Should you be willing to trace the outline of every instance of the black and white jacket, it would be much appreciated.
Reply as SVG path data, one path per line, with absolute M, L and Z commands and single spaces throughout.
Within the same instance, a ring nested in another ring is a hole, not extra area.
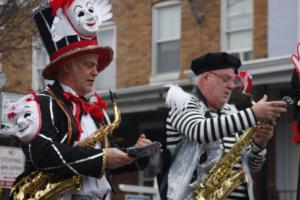
M 41 112 L 42 124 L 40 131 L 35 139 L 30 144 L 22 144 L 22 148 L 25 154 L 27 161 L 26 159 L 25 171 L 22 176 L 26 175 L 35 170 L 42 170 L 62 174 L 66 176 L 78 175 L 83 176 L 101 177 L 104 173 L 102 163 L 103 165 L 103 153 L 102 149 L 86 148 L 74 148 L 73 145 L 79 133 L 75 125 L 74 118 L 70 110 L 70 106 L 64 98 L 62 88 L 57 81 L 54 85 L 49 87 L 54 93 L 58 99 L 56 99 L 47 92 L 47 91 L 37 94 Z M 60 101 L 64 106 L 63 110 L 56 101 Z M 99 126 L 99 122 L 95 121 L 95 123 Z
M 37 95 L 42 119 L 42 125 L 40 130 L 35 139 L 29 143 L 23 143 L 22 146 L 23 152 L 25 153 L 26 159 L 25 171 L 17 178 L 16 183 L 23 177 L 29 175 L 32 171 L 41 170 L 60 174 L 67 177 L 75 175 L 101 178 L 106 171 L 103 165 L 104 155 L 102 148 L 98 149 L 85 147 L 78 147 L 74 146 L 74 143 L 78 137 L 78 131 L 75 124 L 75 121 L 70 109 L 70 102 L 67 102 L 64 97 L 62 88 L 58 82 L 56 82 L 52 85 L 48 86 L 54 95 L 50 95 L 47 89 Z M 136 162 L 133 164 L 120 169 L 115 170 L 117 173 L 130 170 L 143 169 L 147 163 L 147 159 L 140 162 Z M 98 128 L 108 122 L 99 123 L 95 118 L 94 120 L 94 121 Z M 112 138 L 107 139 L 111 142 L 111 146 L 116 146 L 113 142 Z

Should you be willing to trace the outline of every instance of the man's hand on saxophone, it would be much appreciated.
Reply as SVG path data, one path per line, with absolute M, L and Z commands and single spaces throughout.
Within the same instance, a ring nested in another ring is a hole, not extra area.
M 281 113 L 283 113 L 287 111 L 287 103 L 284 101 L 267 101 L 267 95 L 264 95 L 262 99 L 255 104 L 254 104 L 252 108 L 255 115 L 257 119 L 260 123 L 257 128 L 252 138 L 254 143 L 261 147 L 263 147 L 267 145 L 268 141 L 272 138 L 274 129 L 274 127 L 276 124 L 276 120 L 280 117 Z
M 274 126 L 267 122 L 261 122 L 258 126 L 254 134 L 252 139 L 255 144 L 261 147 L 262 147 L 266 146 L 268 142 L 272 137 L 274 133 Z

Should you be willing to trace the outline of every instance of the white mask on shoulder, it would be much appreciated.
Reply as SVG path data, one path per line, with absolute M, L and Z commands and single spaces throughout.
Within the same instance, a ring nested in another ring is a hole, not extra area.
M 12 123 L 14 130 L 14 135 L 18 137 L 20 141 L 25 142 L 23 143 L 28 143 L 35 139 L 37 136 L 40 130 L 41 126 L 41 117 L 40 108 L 38 102 L 37 102 L 32 94 L 25 96 L 16 102 L 10 105 L 9 109 L 8 110 L 8 118 L 11 123 Z

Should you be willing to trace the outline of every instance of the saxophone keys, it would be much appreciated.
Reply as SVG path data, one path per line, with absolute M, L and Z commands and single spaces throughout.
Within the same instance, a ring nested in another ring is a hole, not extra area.
M 219 184 L 219 180 L 218 179 L 214 179 L 213 182 L 214 185 L 218 185 Z

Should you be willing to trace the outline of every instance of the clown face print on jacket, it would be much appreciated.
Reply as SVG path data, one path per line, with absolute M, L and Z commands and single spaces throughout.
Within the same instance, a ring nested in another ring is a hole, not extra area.
M 98 29 L 98 18 L 95 12 L 94 4 L 94 0 L 74 0 L 72 4 L 68 7 L 67 7 L 65 11 L 68 19 L 72 26 L 79 35 L 85 38 L 88 38 L 96 36 Z

